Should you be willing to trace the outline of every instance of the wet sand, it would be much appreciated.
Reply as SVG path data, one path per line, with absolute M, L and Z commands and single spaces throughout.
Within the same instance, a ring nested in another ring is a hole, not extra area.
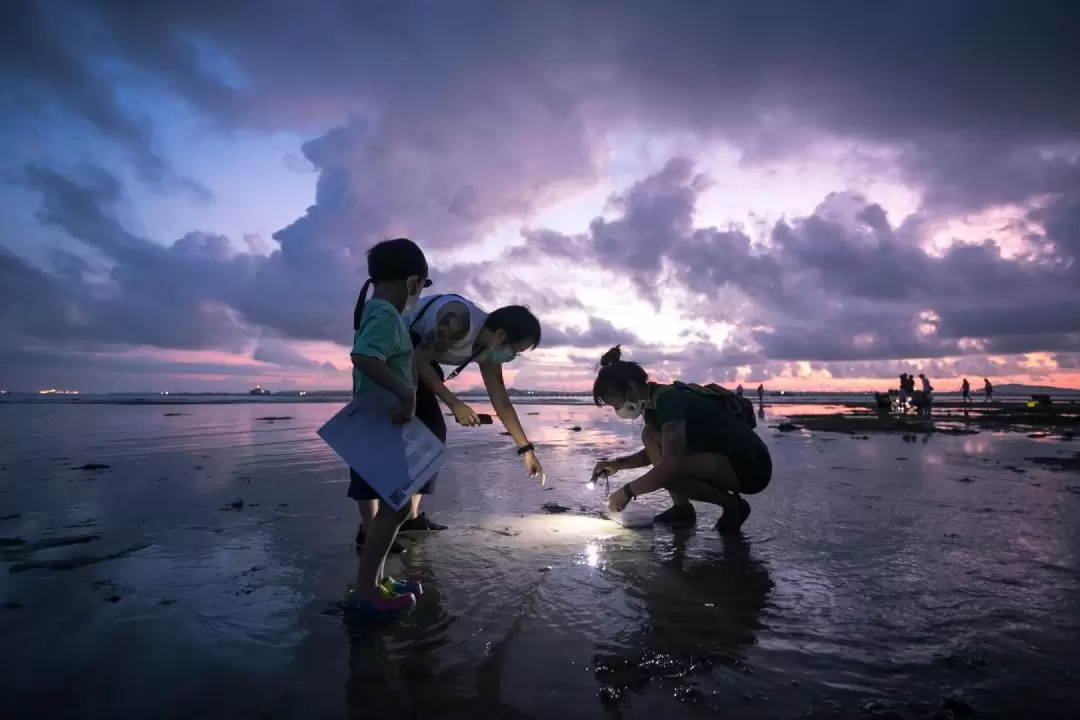
M 200 405 L 179 414 L 154 406 L 11 406 L 0 408 L 0 714 L 4 717 L 366 717 L 654 717 L 669 712 L 705 717 L 1076 717 L 1080 712 L 1077 681 L 1080 635 L 1080 474 L 1069 466 L 1080 444 L 1056 435 L 982 427 L 971 434 L 808 430 L 806 407 L 773 407 L 758 428 L 773 450 L 776 475 L 764 494 L 750 498 L 754 510 L 742 541 L 724 541 L 710 528 L 717 514 L 701 506 L 697 531 L 627 530 L 592 516 L 604 493 L 584 487 L 594 458 L 635 450 L 635 429 L 590 407 L 521 406 L 522 417 L 546 464 L 548 489 L 527 479 L 499 426 L 450 431 L 454 455 L 426 509 L 451 529 L 410 543 L 400 562 L 427 587 L 418 608 L 398 623 L 380 627 L 350 626 L 337 607 L 355 572 L 356 509 L 344 496 L 347 478 L 340 462 L 313 434 L 335 406 L 281 403 L 271 413 L 256 405 Z M 788 418 L 800 426 L 791 433 L 773 428 Z M 570 508 L 568 513 L 545 514 L 546 502 Z M 660 510 L 665 499 L 654 496 L 643 501 Z

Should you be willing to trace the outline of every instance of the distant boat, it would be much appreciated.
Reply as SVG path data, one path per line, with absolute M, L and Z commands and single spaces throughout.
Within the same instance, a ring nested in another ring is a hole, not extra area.
M 256 386 L 255 388 L 249 391 L 249 395 L 272 395 L 271 391 L 265 389 L 260 386 Z

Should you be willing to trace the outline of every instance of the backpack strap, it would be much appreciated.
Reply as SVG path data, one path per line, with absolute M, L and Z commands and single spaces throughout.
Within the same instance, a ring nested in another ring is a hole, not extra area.
M 439 294 L 428 300 L 417 314 L 413 320 L 409 327 L 410 331 L 414 330 L 417 324 L 432 304 L 444 297 L 458 297 L 464 300 L 463 296 L 452 294 Z

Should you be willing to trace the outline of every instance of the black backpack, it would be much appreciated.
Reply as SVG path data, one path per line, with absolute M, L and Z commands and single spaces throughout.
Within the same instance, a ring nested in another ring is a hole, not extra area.
M 684 383 L 676 381 L 672 384 L 678 388 L 688 390 L 716 398 L 723 403 L 728 410 L 752 429 L 756 427 L 757 422 L 753 404 L 748 398 L 739 396 L 735 393 L 717 384 L 713 383 L 703 386 L 695 384 Z

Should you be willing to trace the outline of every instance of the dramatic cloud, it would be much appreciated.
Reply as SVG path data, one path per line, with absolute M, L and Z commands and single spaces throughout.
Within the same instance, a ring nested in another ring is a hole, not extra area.
M 885 360 L 1052 352 L 1064 368 L 1080 345 L 1080 97 L 1072 90 L 1080 49 L 1072 36 L 1080 11 L 1067 3 L 1024 7 L 1002 0 L 959 0 L 947 3 L 780 2 L 601 2 L 313 3 L 302 11 L 286 0 L 187 3 L 42 0 L 5 4 L 0 13 L 0 67 L 5 176 L 41 203 L 33 210 L 41 227 L 69 238 L 35 261 L 7 249 L 15 244 L 0 234 L 0 326 L 11 349 L 48 347 L 55 353 L 130 347 L 225 351 L 284 367 L 317 370 L 326 366 L 291 348 L 289 341 L 348 342 L 348 316 L 365 272 L 364 250 L 379 238 L 408 233 L 431 250 L 437 289 L 465 293 L 488 307 L 520 301 L 546 316 L 544 348 L 595 350 L 622 342 L 669 366 L 726 379 L 739 367 L 769 378 L 804 362 L 838 376 L 882 370 Z M 170 146 L 165 107 L 197 120 L 215 134 L 291 131 L 312 138 L 287 162 L 318 173 L 315 203 L 264 246 L 197 228 L 167 244 L 138 228 L 114 159 L 72 169 L 55 140 L 77 122 L 124 151 L 143 181 L 206 197 L 200 183 L 173 169 L 184 148 Z M 887 201 L 839 186 L 812 212 L 768 222 L 763 234 L 735 226 L 711 227 L 696 220 L 713 180 L 705 164 L 680 156 L 612 197 L 608 209 L 574 234 L 535 227 L 506 240 L 506 222 L 531 223 L 538 211 L 600 181 L 603 158 L 628 137 L 688 137 L 703 150 L 719 144 L 739 151 L 744 166 L 801 159 L 807 148 L 825 145 L 862 158 L 867 172 L 904 183 L 918 198 L 914 214 L 890 218 Z M 1008 206 L 1019 220 L 999 231 L 942 247 L 937 236 L 944 221 Z M 655 331 L 604 316 L 640 298 L 656 313 L 680 313 L 698 324 Z M 609 287 L 608 307 L 584 300 L 596 286 Z M 502 248 L 483 244 L 502 232 Z
M 338 369 L 329 361 L 320 362 L 310 359 L 283 342 L 276 340 L 262 339 L 258 344 L 252 354 L 253 360 L 275 365 L 286 368 L 293 368 L 334 371 Z

